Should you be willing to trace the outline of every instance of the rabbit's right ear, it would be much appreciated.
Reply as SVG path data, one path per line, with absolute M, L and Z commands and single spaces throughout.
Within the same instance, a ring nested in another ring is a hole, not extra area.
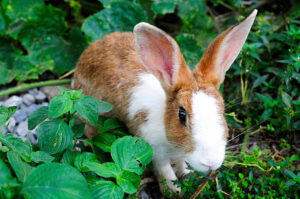
M 246 19 L 236 25 L 231 27 L 224 32 L 211 42 L 194 71 L 194 74 L 199 84 L 205 83 L 209 83 L 213 84 L 217 88 L 219 88 L 225 77 L 225 74 L 238 55 L 244 44 L 248 35 L 257 13 L 257 10 L 254 10 Z
M 142 23 L 137 24 L 134 28 L 135 45 L 139 60 L 141 61 L 145 68 L 158 78 L 162 85 L 164 89 L 168 91 L 176 86 L 181 86 L 182 84 L 186 84 L 187 80 L 185 79 L 192 77 L 192 73 L 185 63 L 184 59 L 176 42 L 171 37 L 161 30 L 147 23 L 142 22 Z

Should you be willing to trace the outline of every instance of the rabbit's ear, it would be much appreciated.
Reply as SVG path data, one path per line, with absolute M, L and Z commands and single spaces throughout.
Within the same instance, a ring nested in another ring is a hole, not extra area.
M 218 89 L 225 78 L 225 74 L 238 55 L 244 44 L 254 21 L 257 11 L 255 9 L 248 17 L 239 23 L 231 27 L 221 34 L 215 39 L 211 42 L 201 59 L 194 71 L 194 74 L 199 84 L 204 82 L 214 84 Z
M 142 22 L 138 24 L 134 27 L 134 33 L 136 50 L 140 61 L 141 61 L 145 68 L 158 78 L 165 90 L 170 90 L 177 83 L 185 81 L 186 75 L 191 75 L 188 77 L 192 77 L 192 73 L 186 65 L 182 55 L 179 48 L 177 44 L 171 37 L 161 30 L 147 23 Z

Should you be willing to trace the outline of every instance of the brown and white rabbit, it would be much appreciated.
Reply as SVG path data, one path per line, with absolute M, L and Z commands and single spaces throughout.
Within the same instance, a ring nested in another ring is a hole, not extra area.
M 247 37 L 258 10 L 254 10 L 246 19 L 236 25 L 231 27 L 212 41 L 202 58 L 193 71 L 190 70 L 185 61 L 175 40 L 161 30 L 147 23 L 140 23 L 135 26 L 133 33 L 112 33 L 100 40 L 93 42 L 83 53 L 78 61 L 74 78 L 74 89 L 83 89 L 83 93 L 101 100 L 107 101 L 116 106 L 108 116 L 117 117 L 127 125 L 131 133 L 144 139 L 151 144 L 154 150 L 153 162 L 158 180 L 166 179 L 168 187 L 173 191 L 181 191 L 178 187 L 171 182 L 177 178 L 171 164 L 175 163 L 179 176 L 188 173 L 186 162 L 190 164 L 195 170 L 203 171 L 214 170 L 221 166 L 225 156 L 225 149 L 228 130 L 224 115 L 224 103 L 219 88 L 224 79 L 225 74 L 239 53 Z M 86 130 L 87 136 L 92 137 L 97 131 L 88 126 Z

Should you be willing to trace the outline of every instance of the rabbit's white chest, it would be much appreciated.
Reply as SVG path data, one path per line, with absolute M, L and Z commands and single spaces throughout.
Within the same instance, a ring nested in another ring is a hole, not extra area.
M 133 121 L 136 114 L 140 112 L 146 112 L 147 116 L 146 118 L 146 122 L 137 127 L 142 138 L 144 139 L 152 145 L 159 145 L 163 143 L 167 143 L 165 132 L 164 118 L 166 102 L 166 95 L 159 81 L 153 75 L 148 73 L 144 73 L 139 76 L 139 84 L 130 90 L 130 95 L 131 95 L 129 103 L 128 112 L 128 116 L 131 121 Z

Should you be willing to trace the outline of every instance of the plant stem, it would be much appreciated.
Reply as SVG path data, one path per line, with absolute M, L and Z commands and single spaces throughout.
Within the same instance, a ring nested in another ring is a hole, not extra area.
M 33 88 L 35 88 L 39 87 L 55 85 L 66 84 L 70 83 L 73 80 L 69 79 L 63 79 L 61 80 L 52 80 L 39 82 L 29 83 L 28 84 L 26 83 L 20 85 L 6 90 L 0 92 L 0 97 L 3 96 L 18 92 L 26 90 Z

